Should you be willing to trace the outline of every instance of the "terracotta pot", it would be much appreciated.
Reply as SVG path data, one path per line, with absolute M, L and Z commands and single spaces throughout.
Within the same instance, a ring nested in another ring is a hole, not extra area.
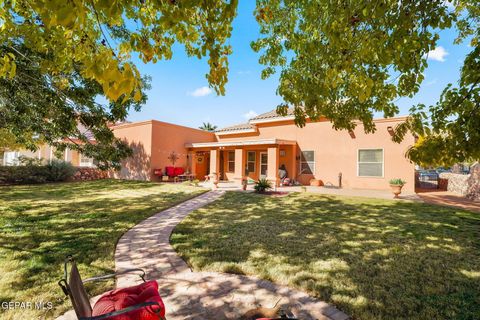
M 323 186 L 323 181 L 318 179 L 311 179 L 310 182 L 310 186 Z
M 241 183 L 242 187 L 242 191 L 243 190 L 245 191 L 247 188 L 248 180 L 246 179 L 242 179 Z
M 396 185 L 390 184 L 391 190 L 392 188 L 392 193 L 394 194 L 394 198 L 399 198 L 399 194 L 401 194 L 401 192 L 403 185 Z

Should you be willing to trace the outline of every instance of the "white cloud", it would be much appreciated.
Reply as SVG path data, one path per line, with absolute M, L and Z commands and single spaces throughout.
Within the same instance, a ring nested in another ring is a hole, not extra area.
M 450 54 L 441 46 L 438 47 L 428 53 L 428 59 L 443 62 L 445 61 L 445 57 Z
M 212 93 L 212 91 L 209 87 L 205 86 L 198 88 L 191 92 L 188 92 L 187 94 L 194 97 L 201 97 L 206 96 Z
M 248 120 L 257 116 L 258 116 L 258 113 L 254 112 L 256 111 L 251 110 L 249 111 L 243 115 L 244 118 Z

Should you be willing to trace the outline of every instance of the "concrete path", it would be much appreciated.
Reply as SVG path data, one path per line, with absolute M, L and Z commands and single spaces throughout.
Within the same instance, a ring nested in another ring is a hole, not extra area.
M 279 305 L 287 310 L 291 310 L 296 316 L 303 320 L 345 320 L 349 317 L 334 307 L 324 302 L 312 298 L 302 292 L 251 277 L 229 274 L 224 274 L 209 272 L 192 272 L 185 262 L 178 256 L 169 243 L 170 236 L 175 226 L 192 211 L 197 209 L 223 196 L 224 191 L 212 191 L 161 212 L 145 220 L 124 234 L 118 243 L 115 254 L 116 269 L 120 270 L 128 268 L 144 268 L 149 279 L 157 279 L 160 289 L 160 293 L 166 305 L 167 312 L 166 316 L 168 320 L 200 319 L 204 320 L 237 319 L 248 310 L 261 306 L 266 307 L 271 307 L 280 299 Z M 117 287 L 131 286 L 138 283 L 138 277 L 121 276 L 117 280 Z
M 466 210 L 475 211 L 480 213 L 480 201 L 473 201 L 468 199 L 463 196 L 458 195 L 454 193 L 446 191 L 433 191 L 429 192 L 422 192 L 417 194 L 424 202 L 437 205 L 453 207 Z
M 359 189 L 337 188 L 321 186 L 284 186 L 282 187 L 276 187 L 275 190 L 282 192 L 304 192 L 328 195 L 352 197 L 363 197 L 370 198 L 394 200 L 392 191 L 388 189 L 383 190 L 367 189 Z M 223 191 L 240 191 L 242 187 L 233 182 L 225 182 L 223 181 L 218 184 L 218 190 Z M 415 193 L 402 192 L 399 199 L 394 199 L 397 200 L 408 200 L 419 201 L 420 197 Z M 207 188 L 212 188 L 212 184 L 208 182 L 202 182 L 201 185 Z M 254 191 L 253 185 L 247 185 L 247 191 Z

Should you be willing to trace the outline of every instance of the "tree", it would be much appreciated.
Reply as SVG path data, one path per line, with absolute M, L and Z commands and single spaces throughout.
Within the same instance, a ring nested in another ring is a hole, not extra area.
M 226 42 L 231 32 L 231 23 L 236 14 L 237 0 L 215 0 L 198 2 L 194 0 L 159 0 L 155 1 L 141 0 L 135 1 L 81 0 L 70 1 L 56 0 L 4 0 L 0 6 L 0 38 L 3 45 L 10 46 L 20 40 L 28 49 L 43 54 L 40 66 L 42 73 L 60 76 L 72 72 L 76 66 L 80 66 L 79 72 L 87 79 L 98 82 L 111 102 L 115 102 L 123 95 L 132 95 L 140 100 L 141 78 L 137 69 L 129 60 L 132 53 L 138 53 L 144 63 L 172 57 L 172 47 L 175 42 L 182 44 L 189 56 L 203 57 L 208 56 L 210 69 L 207 79 L 212 87 L 219 93 L 223 93 L 228 69 L 227 57 L 232 50 Z M 0 75 L 10 78 L 15 75 L 16 53 L 4 54 L 0 56 Z
M 459 31 L 457 43 L 469 38 L 472 49 L 465 60 L 458 86 L 449 85 L 444 91 L 437 104 L 428 108 L 421 105 L 413 107 L 408 122 L 396 129 L 395 141 L 400 141 L 409 130 L 423 138 L 409 152 L 410 159 L 421 162 L 430 162 L 438 158 L 438 163 L 449 164 L 463 161 L 469 156 L 480 157 L 479 38 L 480 1 L 455 0 L 451 3 L 444 1 L 314 1 L 258 0 L 255 14 L 263 36 L 251 44 L 254 50 L 261 52 L 260 62 L 266 66 L 261 77 L 266 78 L 278 71 L 281 75 L 277 93 L 282 96 L 285 102 L 277 108 L 280 113 L 285 113 L 287 104 L 295 106 L 296 124 L 304 126 L 307 117 L 314 119 L 324 116 L 331 120 L 335 129 L 354 129 L 356 119 L 362 122 L 367 133 L 374 131 L 373 114 L 381 111 L 387 118 L 400 112 L 395 102 L 399 97 L 411 97 L 417 92 L 424 78 L 423 73 L 427 65 L 427 54 L 436 47 L 439 38 L 438 31 L 455 25 Z
M 199 127 L 199 129 L 211 132 L 214 132 L 217 128 L 217 126 L 212 124 L 208 122 L 207 123 L 203 122 L 202 126 Z
M 140 100 L 136 101 L 133 97 L 127 97 L 121 102 L 112 102 L 107 106 L 102 106 L 95 102 L 96 97 L 103 93 L 102 88 L 97 82 L 83 78 L 79 71 L 79 67 L 75 65 L 69 76 L 59 81 L 53 76 L 43 73 L 40 66 L 42 59 L 41 54 L 30 50 L 22 45 L 13 44 L 9 46 L 0 45 L 0 54 L 7 54 L 13 51 L 17 53 L 15 74 L 11 79 L 0 78 L 0 147 L 17 148 L 21 147 L 34 150 L 42 143 L 47 143 L 55 147 L 59 153 L 68 148 L 79 151 L 85 155 L 96 159 L 100 168 L 119 168 L 121 160 L 131 154 L 129 147 L 123 142 L 114 137 L 109 125 L 125 119 L 129 109 L 139 110 L 141 106 L 146 100 L 146 95 L 142 93 Z M 142 88 L 149 88 L 148 79 L 142 79 Z
M 108 125 L 124 120 L 130 109 L 138 110 L 146 98 L 145 94 L 148 84 L 130 60 L 131 54 L 136 53 L 145 62 L 172 58 L 172 46 L 176 43 L 182 44 L 189 56 L 208 57 L 209 71 L 206 76 L 209 83 L 219 94 L 223 94 L 228 72 L 227 56 L 232 52 L 226 41 L 231 34 L 231 22 L 236 14 L 237 0 L 216 0 L 199 2 L 194 0 L 122 1 L 91 0 L 87 1 L 36 0 L 4 0 L 0 4 L 0 129 L 15 137 L 15 142 L 34 150 L 37 146 L 35 136 L 40 136 L 45 142 L 54 145 L 60 153 L 68 145 L 97 160 L 101 167 L 118 167 L 121 159 L 129 155 L 131 151 L 125 144 L 114 137 Z M 110 103 L 106 106 L 98 105 L 95 101 L 96 96 L 105 96 Z M 90 143 L 86 133 L 93 134 L 96 143 Z
M 472 50 L 464 62 L 461 79 L 457 85 L 447 87 L 436 105 L 428 107 L 420 105 L 412 108 L 412 114 L 406 124 L 396 128 L 395 141 L 401 140 L 408 130 L 422 137 L 408 155 L 414 161 L 430 161 L 438 153 L 444 163 L 459 162 L 468 156 L 478 157 L 479 147 L 478 57 L 480 0 L 426 1 L 397 0 L 377 1 L 327 1 L 257 0 L 256 16 L 262 37 L 251 44 L 253 49 L 261 53 L 259 62 L 266 66 L 261 75 L 265 78 L 280 71 L 278 92 L 285 102 L 277 108 L 282 114 L 288 105 L 295 106 L 296 123 L 303 127 L 307 117 L 314 119 L 324 116 L 331 120 L 335 129 L 353 129 L 359 119 L 367 133 L 375 131 L 373 113 L 380 112 L 389 117 L 400 112 L 395 102 L 398 98 L 413 96 L 419 89 L 427 63 L 427 54 L 438 45 L 439 31 L 454 26 L 459 30 L 457 43 L 469 39 Z M 119 1 L 6 0 L 0 6 L 0 38 L 7 49 L 0 56 L 0 76 L 11 82 L 17 73 L 20 54 L 10 48 L 20 44 L 38 55 L 39 74 L 48 75 L 49 84 L 56 88 L 72 84 L 71 78 L 75 75 L 97 83 L 111 103 L 117 103 L 116 110 L 120 112 L 129 99 L 140 100 L 142 95 L 142 82 L 138 70 L 129 60 L 134 52 L 145 62 L 171 58 L 174 43 L 181 43 L 189 56 L 208 57 L 209 71 L 206 76 L 210 86 L 223 95 L 228 71 L 228 59 L 231 49 L 227 42 L 232 30 L 232 21 L 236 14 L 238 1 L 153 0 Z M 65 122 L 70 124 L 73 116 L 69 116 Z
M 9 131 L 5 129 L 0 129 L 0 153 L 2 153 L 6 150 L 14 150 L 22 147 L 21 145 L 16 142 L 16 139 L 14 135 Z

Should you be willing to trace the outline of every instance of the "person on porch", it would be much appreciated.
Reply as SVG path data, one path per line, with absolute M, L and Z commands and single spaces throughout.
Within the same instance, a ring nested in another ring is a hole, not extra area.
M 288 173 L 284 164 L 282 164 L 279 169 L 278 174 L 278 175 L 280 179 L 280 185 L 285 185 L 286 180 L 288 176 Z

